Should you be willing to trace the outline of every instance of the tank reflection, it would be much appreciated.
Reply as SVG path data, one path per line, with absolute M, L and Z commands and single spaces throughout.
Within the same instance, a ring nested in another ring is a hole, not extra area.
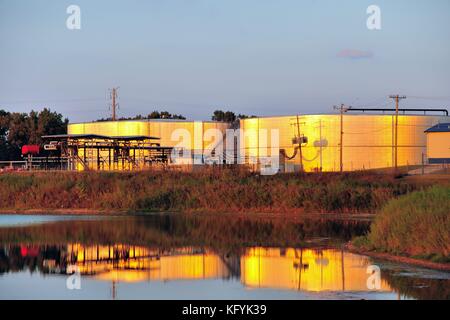
M 110 280 L 126 282 L 132 282 L 158 280 L 162 281 L 192 279 L 225 278 L 229 278 L 231 275 L 224 259 L 207 250 L 189 247 L 164 250 L 137 246 L 118 245 L 106 246 L 83 246 L 79 244 L 73 244 L 68 246 L 67 264 L 77 266 L 79 271 L 82 275 L 91 275 L 100 280 Z
M 241 258 L 242 281 L 247 287 L 270 288 L 312 291 L 368 291 L 367 280 L 371 274 L 367 274 L 367 268 L 371 263 L 367 257 L 357 255 L 334 249 L 315 250 L 311 249 L 249 248 Z M 380 291 L 391 291 L 389 285 L 382 279 Z
M 101 246 L 85 246 L 78 244 L 70 244 L 67 249 L 67 265 L 76 265 L 82 275 L 92 275 L 95 279 L 121 282 L 156 281 L 208 279 L 218 279 L 239 278 L 243 286 L 250 287 L 312 291 L 367 291 L 367 266 L 371 264 L 369 258 L 333 249 L 320 249 L 269 248 L 257 247 L 248 248 L 239 256 L 233 256 L 229 257 L 217 254 L 207 249 L 202 249 L 187 247 L 164 250 L 144 247 L 123 245 Z M 381 280 L 381 291 L 392 291 L 386 281 Z

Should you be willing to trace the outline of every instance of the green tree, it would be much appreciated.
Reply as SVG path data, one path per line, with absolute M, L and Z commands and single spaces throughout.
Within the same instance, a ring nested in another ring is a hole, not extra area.
M 148 119 L 160 119 L 161 117 L 160 112 L 156 111 L 153 111 L 148 115 Z
M 42 144 L 42 135 L 62 134 L 67 132 L 68 118 L 64 119 L 61 114 L 52 111 L 49 109 L 45 108 L 40 112 L 32 111 L 28 114 L 24 113 L 10 113 L 0 109 L 0 160 L 19 160 L 21 153 L 21 146 L 28 144 Z
M 240 113 L 237 117 L 234 112 L 230 111 L 227 111 L 217 110 L 215 111 L 214 112 L 212 118 L 213 121 L 230 122 L 234 122 L 237 120 L 241 119 L 252 118 L 256 116 L 249 116 L 241 114 Z
M 7 137 L 9 125 L 8 126 L 9 122 L 10 113 L 4 110 L 0 110 L 0 161 L 8 160 L 8 154 L 9 154 L 8 150 Z
M 214 121 L 225 121 L 225 112 L 221 110 L 215 110 L 211 119 Z
M 67 133 L 67 126 L 69 121 L 66 117 L 64 120 L 62 115 L 56 112 L 51 112 L 50 109 L 45 108 L 37 115 L 37 126 L 34 131 L 29 133 L 38 133 L 33 137 L 33 141 L 29 142 L 38 144 L 42 143 L 42 135 L 50 135 L 63 134 Z M 30 119 L 32 115 L 30 112 Z
M 21 148 L 23 145 L 28 144 L 29 138 L 29 126 L 27 117 L 27 113 L 11 113 L 9 118 L 7 139 L 8 149 L 8 160 L 20 160 Z
M 186 118 L 182 115 L 172 114 L 167 111 L 160 111 L 162 112 L 156 111 L 154 111 L 148 115 L 148 119 L 176 119 L 185 120 Z

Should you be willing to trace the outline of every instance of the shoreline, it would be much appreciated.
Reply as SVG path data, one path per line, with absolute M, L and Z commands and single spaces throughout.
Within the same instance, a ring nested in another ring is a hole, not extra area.
M 285 212 L 287 213 L 269 212 L 256 212 L 252 211 L 244 212 L 218 212 L 196 211 L 179 212 L 175 211 L 151 211 L 153 212 L 143 211 L 115 210 L 79 209 L 19 209 L 21 210 L 8 209 L 10 210 L 0 209 L 0 215 L 49 215 L 60 216 L 71 215 L 82 216 L 86 215 L 95 216 L 141 216 L 157 214 L 174 214 L 187 215 L 210 216 L 218 215 L 225 216 L 256 218 L 296 219 L 297 218 L 311 218 L 337 220 L 350 220 L 371 221 L 375 218 L 375 213 L 331 213 L 313 212 L 307 213 L 303 212 L 299 213 Z
M 372 251 L 363 250 L 356 247 L 352 243 L 347 243 L 344 247 L 345 250 L 352 253 L 363 255 L 373 258 L 398 263 L 411 265 L 419 267 L 441 271 L 450 272 L 450 263 L 441 263 L 424 260 L 419 259 L 410 257 L 394 255 L 393 254 L 376 252 Z
M 52 215 L 56 216 L 73 215 L 86 215 L 109 216 L 113 216 L 126 215 L 130 213 L 127 211 L 119 210 L 113 211 L 108 210 L 86 209 L 21 209 L 17 210 L 11 209 L 0 209 L 0 215 Z

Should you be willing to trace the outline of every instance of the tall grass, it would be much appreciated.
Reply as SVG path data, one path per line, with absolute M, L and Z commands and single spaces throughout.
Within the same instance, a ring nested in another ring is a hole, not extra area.
M 446 261 L 450 255 L 450 187 L 440 186 L 436 186 L 423 190 L 417 191 L 390 201 L 384 206 L 376 217 L 366 238 L 360 239 L 357 242 L 369 249 L 374 249 L 387 252 L 394 254 L 414 256 L 439 261 Z
M 127 172 L 51 172 L 29 173 L 9 173 L 0 175 L 0 210 L 55 209 L 87 209 L 111 211 L 176 211 L 243 212 L 340 212 L 353 213 L 374 211 L 390 199 L 410 192 L 418 188 L 415 184 L 401 181 L 392 176 L 363 173 L 351 173 L 342 175 L 330 173 L 314 174 L 281 174 L 273 176 L 261 176 L 237 169 L 218 169 L 210 168 L 199 172 L 157 171 Z

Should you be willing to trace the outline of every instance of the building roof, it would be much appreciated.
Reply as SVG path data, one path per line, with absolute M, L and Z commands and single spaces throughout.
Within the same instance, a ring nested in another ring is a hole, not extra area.
M 141 140 L 158 140 L 161 138 L 150 136 L 139 135 L 131 136 L 110 136 L 94 134 L 61 134 L 57 135 L 45 135 L 41 137 L 44 139 L 65 140 L 66 139 L 92 139 L 115 140 L 125 140 L 129 141 L 134 140 L 132 141 Z
M 224 121 L 204 120 L 198 120 L 176 119 L 132 119 L 128 120 L 126 119 L 122 119 L 120 120 L 113 120 L 98 121 L 76 122 L 70 122 L 69 125 L 84 124 L 96 124 L 107 123 L 116 122 L 114 123 L 121 122 L 165 122 L 169 123 L 173 122 L 190 123 L 198 122 L 211 123 L 225 123 L 223 124 L 229 123 Z
M 450 123 L 440 123 L 436 125 L 424 131 L 424 132 L 428 133 L 433 132 L 450 132 Z
M 301 117 L 314 116 L 329 116 L 331 117 L 340 116 L 339 112 L 332 113 L 307 113 L 289 114 L 267 115 L 246 118 L 244 119 L 239 119 L 242 121 L 257 119 L 284 118 L 293 118 L 297 116 Z M 373 113 L 355 112 L 353 113 L 344 113 L 344 117 L 381 117 L 379 116 L 388 117 L 395 117 L 395 113 Z M 435 118 L 446 119 L 443 121 L 447 121 L 450 117 L 445 115 L 431 114 L 407 114 L 399 113 L 398 117 L 414 117 Z

